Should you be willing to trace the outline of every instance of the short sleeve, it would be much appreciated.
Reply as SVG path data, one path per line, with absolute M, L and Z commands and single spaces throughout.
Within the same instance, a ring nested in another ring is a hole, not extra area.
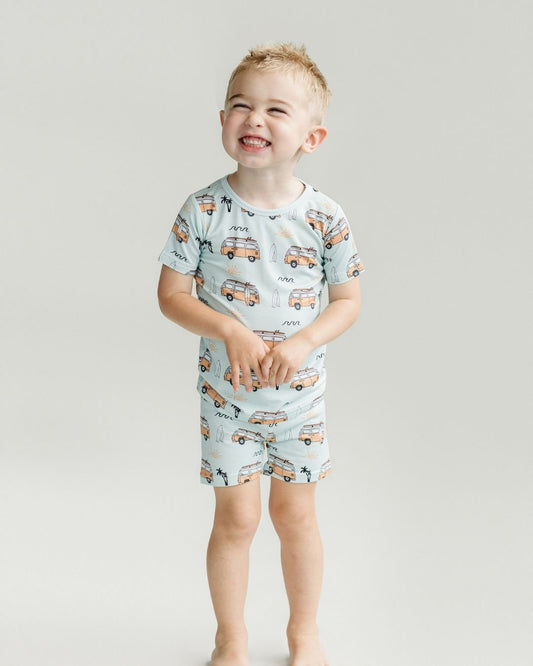
M 186 201 L 180 210 L 173 225 L 167 241 L 159 257 L 159 261 L 180 273 L 189 274 L 194 274 L 199 264 L 204 233 L 201 216 L 192 194 Z
M 365 270 L 360 260 L 358 250 L 350 226 L 342 210 L 339 206 L 336 213 L 331 219 L 323 234 L 324 249 L 323 254 L 323 266 L 327 281 L 331 284 L 340 284 L 356 277 Z

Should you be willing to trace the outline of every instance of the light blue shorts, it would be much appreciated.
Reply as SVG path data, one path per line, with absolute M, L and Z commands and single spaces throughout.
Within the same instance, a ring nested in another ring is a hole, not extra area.
M 212 486 L 233 486 L 248 482 L 264 474 L 292 483 L 304 483 L 315 482 L 325 477 L 331 469 L 329 450 L 326 434 L 324 401 L 322 396 L 310 403 L 306 410 L 269 412 L 260 410 L 244 413 L 236 405 L 228 403 L 225 407 L 217 406 L 208 395 L 201 397 L 200 424 L 202 449 L 201 482 Z

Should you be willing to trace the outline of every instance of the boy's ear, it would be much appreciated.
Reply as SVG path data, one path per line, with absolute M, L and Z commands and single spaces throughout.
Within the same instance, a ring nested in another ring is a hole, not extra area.
M 315 126 L 309 133 L 307 137 L 301 147 L 302 152 L 307 153 L 311 153 L 318 148 L 327 136 L 327 129 L 323 126 Z
M 220 110 L 219 115 L 221 124 L 223 127 L 225 116 L 225 112 L 224 110 Z

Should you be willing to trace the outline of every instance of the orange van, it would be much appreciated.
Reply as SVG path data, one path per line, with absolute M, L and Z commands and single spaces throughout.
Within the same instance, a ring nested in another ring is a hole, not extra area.
M 261 461 L 257 461 L 257 462 L 244 466 L 239 470 L 238 483 L 241 484 L 249 482 L 260 476 L 262 471 L 263 464 Z
M 269 452 L 266 472 L 269 474 L 275 473 L 283 478 L 285 481 L 289 482 L 296 479 L 296 471 L 293 463 L 288 460 L 282 459 L 270 453 Z
M 264 437 L 259 433 L 243 428 L 239 428 L 233 433 L 232 437 L 232 441 L 237 442 L 243 446 L 246 441 L 252 441 L 262 443 L 264 442 Z
M 345 218 L 341 218 L 335 226 L 324 238 L 324 244 L 327 249 L 331 249 L 332 246 L 344 240 L 348 240 L 350 235 L 348 224 Z
M 206 441 L 210 438 L 210 432 L 209 425 L 207 421 L 204 416 L 203 418 L 201 415 L 200 419 L 201 429 L 201 433 Z
M 360 261 L 359 255 L 355 253 L 350 259 L 347 266 L 347 276 L 350 277 L 354 276 L 358 276 L 363 269 L 363 265 Z
M 241 257 L 248 258 L 249 262 L 253 262 L 257 259 L 260 259 L 260 250 L 257 241 L 250 237 L 246 238 L 234 237 L 228 237 L 223 242 L 221 246 L 221 254 L 227 256 L 230 260 L 236 257 Z
M 308 306 L 313 309 L 316 304 L 316 294 L 312 288 L 303 288 L 301 289 L 295 289 L 290 292 L 289 297 L 288 303 L 290 307 L 294 307 L 296 310 L 300 310 L 302 306 Z
M 297 246 L 291 246 L 285 254 L 284 263 L 288 264 L 295 269 L 299 265 L 306 265 L 311 269 L 317 265 L 317 254 L 315 248 L 305 248 Z
M 287 420 L 287 415 L 284 411 L 272 412 L 258 410 L 253 413 L 249 419 L 250 424 L 251 423 L 267 425 L 274 425 L 283 422 Z
M 258 290 L 256 286 L 250 283 L 245 283 L 231 279 L 226 279 L 221 286 L 221 294 L 226 297 L 229 302 L 235 299 L 243 301 L 248 306 L 252 306 L 260 302 Z
M 309 387 L 314 385 L 319 379 L 319 375 L 318 371 L 314 368 L 306 368 L 299 371 L 294 375 L 293 379 L 290 384 L 290 388 L 293 388 L 300 392 L 304 387 Z
M 307 424 L 302 427 L 299 434 L 299 440 L 304 442 L 308 446 L 313 442 L 318 442 L 322 443 L 325 435 L 324 422 L 322 422 L 315 424 Z
M 314 229 L 319 230 L 322 235 L 324 235 L 324 231 L 330 221 L 331 222 L 333 220 L 333 216 L 322 212 L 315 209 L 311 209 L 306 211 L 305 218 L 308 224 Z
M 201 388 L 201 392 L 210 396 L 214 403 L 215 407 L 219 408 L 220 407 L 224 408 L 228 402 L 205 380 Z
M 209 215 L 212 215 L 213 211 L 216 211 L 216 205 L 214 196 L 209 194 L 202 194 L 204 195 L 199 195 L 195 197 L 199 205 L 201 212 L 205 212 Z
M 176 236 L 177 241 L 181 243 L 183 242 L 187 243 L 189 236 L 189 227 L 187 223 L 183 217 L 178 214 L 177 218 L 172 228 L 172 230 Z
M 212 357 L 210 351 L 206 348 L 204 354 L 199 359 L 199 369 L 203 372 L 209 371 L 211 367 Z
M 213 476 L 212 469 L 210 464 L 207 460 L 203 459 L 202 458 L 201 465 L 201 469 L 200 476 L 206 479 L 208 483 L 212 483 L 213 481 Z

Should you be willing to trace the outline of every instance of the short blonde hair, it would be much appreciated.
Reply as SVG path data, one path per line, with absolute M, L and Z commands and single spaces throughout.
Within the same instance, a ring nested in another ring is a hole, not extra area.
M 327 109 L 331 92 L 324 76 L 316 64 L 309 56 L 304 45 L 298 47 L 291 43 L 276 42 L 266 44 L 251 48 L 248 53 L 235 68 L 229 79 L 226 94 L 225 107 L 229 99 L 231 87 L 237 75 L 249 69 L 255 69 L 261 72 L 281 71 L 285 73 L 289 72 L 299 74 L 302 78 L 308 90 L 315 105 L 317 114 L 321 123 L 323 119 Z

